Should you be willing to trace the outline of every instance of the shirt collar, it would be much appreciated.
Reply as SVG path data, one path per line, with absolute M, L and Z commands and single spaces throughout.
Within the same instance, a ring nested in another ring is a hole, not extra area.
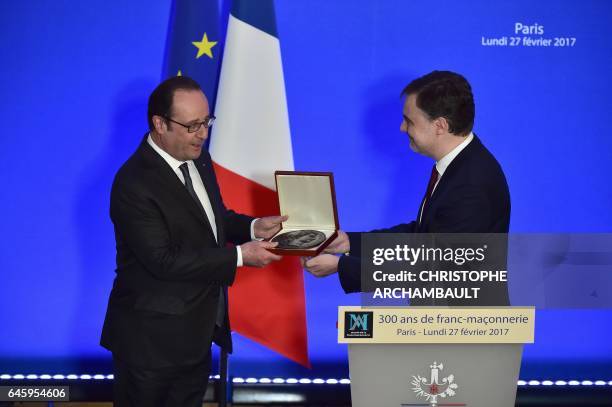
M 444 173 L 450 164 L 465 147 L 473 140 L 474 136 L 471 131 L 470 134 L 457 146 L 446 155 L 438 161 L 436 163 L 436 169 L 439 174 L 440 178 Z
M 175 172 L 179 170 L 179 168 L 185 161 L 180 161 L 176 159 L 169 154 L 157 145 L 153 140 L 150 132 L 147 138 L 148 144 L 166 161 Z

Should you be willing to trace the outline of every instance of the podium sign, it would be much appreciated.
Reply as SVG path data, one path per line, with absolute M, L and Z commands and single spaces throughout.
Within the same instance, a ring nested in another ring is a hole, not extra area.
M 403 308 L 378 308 L 340 307 L 338 323 L 338 341 L 349 345 L 349 360 L 352 403 L 354 407 L 379 405 L 401 407 L 406 406 L 432 406 L 511 407 L 515 405 L 516 388 L 524 343 L 533 343 L 535 308 L 516 307 L 482 308 L 478 307 L 462 308 L 419 307 Z

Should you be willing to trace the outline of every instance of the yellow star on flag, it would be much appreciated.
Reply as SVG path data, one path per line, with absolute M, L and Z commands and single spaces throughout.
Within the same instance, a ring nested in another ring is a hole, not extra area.
M 215 41 L 209 41 L 205 32 L 201 41 L 195 41 L 191 43 L 199 50 L 197 54 L 196 59 L 200 58 L 202 55 L 206 54 L 209 58 L 213 59 L 212 48 L 218 43 Z

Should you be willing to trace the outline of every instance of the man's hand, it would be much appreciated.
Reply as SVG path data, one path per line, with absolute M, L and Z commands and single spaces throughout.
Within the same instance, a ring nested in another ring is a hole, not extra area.
M 350 244 L 348 236 L 344 231 L 340 230 L 337 237 L 324 249 L 324 253 L 330 253 L 334 254 L 347 253 L 350 251 Z
M 337 272 L 338 267 L 339 257 L 329 254 L 322 254 L 312 258 L 302 257 L 301 260 L 302 265 L 306 270 L 312 274 L 317 277 L 324 277 Z
M 281 223 L 288 220 L 288 216 L 275 216 L 263 217 L 256 220 L 254 224 L 254 234 L 256 238 L 268 239 L 274 236 L 281 228 Z
M 243 263 L 245 266 L 260 267 L 266 266 L 273 261 L 281 260 L 282 257 L 274 254 L 265 249 L 273 248 L 277 246 L 276 242 L 251 241 L 244 244 L 240 245 Z

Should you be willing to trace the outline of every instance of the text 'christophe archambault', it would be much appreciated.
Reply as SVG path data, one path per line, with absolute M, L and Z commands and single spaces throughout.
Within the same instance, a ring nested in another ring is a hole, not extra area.
M 374 290 L 373 298 L 397 298 L 466 299 L 477 299 L 481 287 L 469 287 L 470 283 L 491 283 L 507 281 L 507 270 L 475 270 L 475 265 L 484 262 L 486 258 L 487 246 L 472 248 L 437 248 L 423 246 L 413 247 L 398 244 L 393 248 L 376 248 L 372 250 L 372 265 L 381 266 L 387 262 L 397 262 L 401 268 L 404 264 L 412 266 L 412 270 L 403 270 L 391 272 L 379 270 L 373 271 L 372 277 L 375 282 L 385 282 L 422 283 L 406 287 L 378 287 Z M 450 269 L 432 269 L 432 264 L 443 264 L 457 266 Z M 436 286 L 436 283 L 466 283 L 462 286 L 456 287 Z M 465 265 L 470 265 L 470 269 L 466 269 Z M 426 268 L 418 270 L 421 266 Z

